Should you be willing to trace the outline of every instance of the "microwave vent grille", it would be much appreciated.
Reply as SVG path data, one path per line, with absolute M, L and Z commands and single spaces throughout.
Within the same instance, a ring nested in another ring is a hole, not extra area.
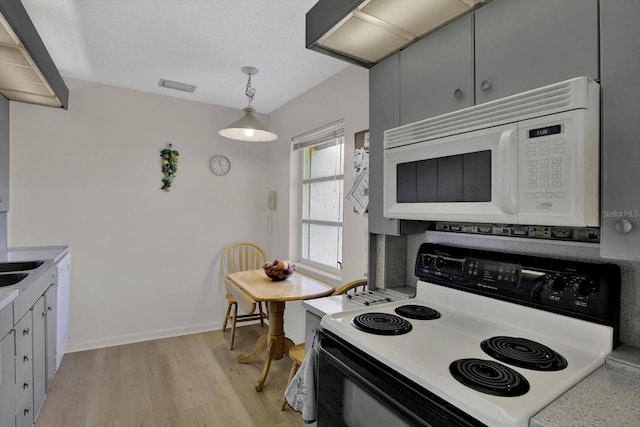
M 536 117 L 578 109 L 586 109 L 588 104 L 588 85 L 594 82 L 587 77 L 580 77 L 485 103 L 388 130 L 384 132 L 384 147 L 387 149 L 472 131 L 483 128 L 507 124 Z

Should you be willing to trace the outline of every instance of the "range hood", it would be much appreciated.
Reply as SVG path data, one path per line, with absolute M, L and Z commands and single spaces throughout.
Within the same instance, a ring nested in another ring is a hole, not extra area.
M 306 47 L 355 64 L 369 68 L 382 60 L 459 17 L 477 8 L 490 0 L 319 0 L 306 15 Z
M 55 107 L 68 108 L 68 95 L 69 91 L 20 0 L 0 0 L 0 91 L 7 99 Z

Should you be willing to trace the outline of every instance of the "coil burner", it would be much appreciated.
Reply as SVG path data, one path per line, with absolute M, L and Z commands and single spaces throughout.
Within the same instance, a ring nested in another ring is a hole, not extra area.
M 530 387 L 528 381 L 520 374 L 514 370 L 498 362 L 487 360 L 471 358 L 457 360 L 450 364 L 449 369 L 453 377 L 461 383 L 468 387 L 480 392 L 497 396 L 508 397 L 520 396 L 528 392 Z
M 359 330 L 369 333 L 380 335 L 401 335 L 409 332 L 413 329 L 411 323 L 401 317 L 392 314 L 384 313 L 371 312 L 360 314 L 352 319 L 352 325 Z

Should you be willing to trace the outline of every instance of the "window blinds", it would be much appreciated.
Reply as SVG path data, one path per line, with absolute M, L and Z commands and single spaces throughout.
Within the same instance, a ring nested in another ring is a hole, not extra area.
M 335 145 L 337 140 L 344 136 L 344 120 L 341 119 L 336 121 L 315 129 L 294 137 L 292 139 L 293 151 L 311 147 L 316 147 L 325 144 Z

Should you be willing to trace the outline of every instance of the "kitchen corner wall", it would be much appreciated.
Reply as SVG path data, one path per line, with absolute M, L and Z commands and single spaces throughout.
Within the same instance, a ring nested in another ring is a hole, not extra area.
M 298 215 L 297 182 L 290 179 L 299 175 L 300 165 L 291 151 L 291 138 L 295 136 L 342 118 L 345 124 L 345 173 L 344 188 L 345 194 L 353 184 L 353 165 L 354 133 L 369 129 L 369 97 L 368 70 L 354 66 L 351 66 L 269 114 L 269 123 L 274 132 L 279 135 L 279 140 L 270 144 L 268 156 L 269 189 L 278 190 L 278 208 L 273 217 L 273 231 L 269 234 L 267 251 L 269 257 L 283 257 L 290 256 L 289 247 L 294 248 L 296 244 L 294 233 L 298 223 L 296 219 Z M 367 217 L 354 213 L 352 205 L 345 201 L 343 224 L 343 283 L 364 277 L 367 271 L 368 249 L 368 236 Z M 285 327 L 287 335 L 297 342 L 304 341 L 304 311 L 300 302 L 287 303 Z M 266 193 L 261 199 L 266 203 Z
M 9 247 L 69 244 L 73 258 L 71 300 L 70 350 L 81 350 L 220 328 L 226 308 L 225 294 L 219 268 L 221 251 L 229 242 L 250 240 L 266 246 L 268 158 L 269 145 L 235 142 L 219 137 L 218 130 L 242 115 L 242 110 L 216 106 L 66 78 L 71 98 L 69 111 L 11 102 L 11 207 L 8 217 Z M 159 152 L 169 142 L 181 154 L 175 182 L 170 192 L 161 191 L 161 172 Z M 233 164 L 228 176 L 216 177 L 208 170 L 208 160 L 214 154 L 224 154 Z
M 5 212 L 0 212 L 0 252 L 5 251 L 7 248 L 7 213 Z

